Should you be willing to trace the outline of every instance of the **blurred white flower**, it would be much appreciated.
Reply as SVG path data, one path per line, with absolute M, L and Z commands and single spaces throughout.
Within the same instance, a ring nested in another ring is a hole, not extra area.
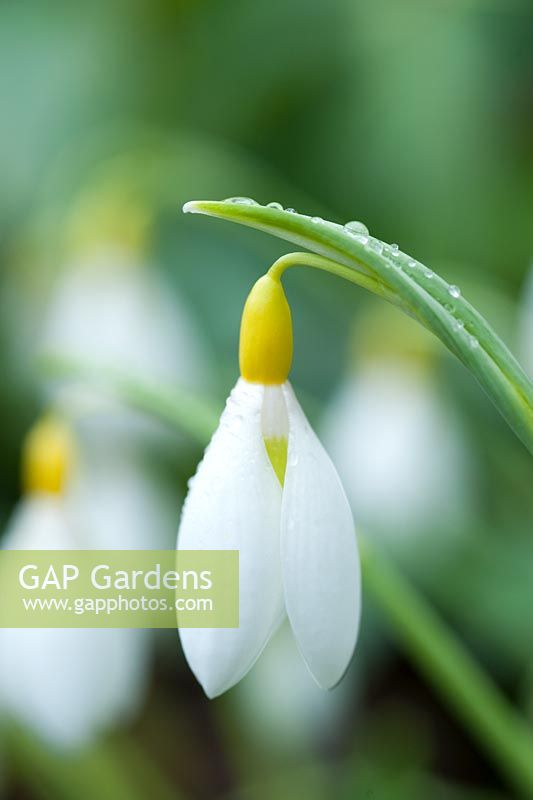
M 57 354 L 89 366 L 109 367 L 162 384 L 179 386 L 191 390 L 197 389 L 206 383 L 206 360 L 200 337 L 185 303 L 165 283 L 163 278 L 136 255 L 115 245 L 102 244 L 68 267 L 60 277 L 47 314 L 41 345 L 42 352 Z M 91 410 L 101 408 L 110 411 L 109 397 L 104 403 L 102 393 L 71 385 L 54 391 L 55 401 L 62 400 L 69 409 Z
M 89 416 L 76 420 L 75 428 L 78 455 L 69 488 L 67 502 L 82 519 L 86 530 L 90 531 L 91 547 L 99 549 L 173 549 L 175 542 L 175 533 L 182 497 L 176 488 L 173 473 L 167 477 L 166 470 L 158 469 L 159 462 L 150 457 L 143 442 L 138 442 L 134 431 L 129 430 L 121 431 L 100 416 Z
M 265 275 L 256 283 L 246 303 L 241 330 L 240 362 L 241 376 L 229 398 L 219 426 L 190 485 L 178 533 L 178 549 L 237 549 L 240 554 L 240 626 L 236 629 L 180 629 L 185 657 L 208 696 L 213 697 L 229 689 L 249 671 L 286 612 L 303 658 L 318 684 L 325 689 L 334 686 L 345 672 L 356 644 L 360 612 L 360 568 L 352 515 L 336 470 L 311 428 L 287 380 L 292 354 L 292 331 L 289 308 L 279 281 Z
M 0 629 L 0 703 L 4 712 L 15 717 L 50 743 L 63 748 L 83 746 L 109 727 L 128 720 L 137 710 L 144 696 L 148 674 L 148 656 L 145 631 L 124 629 Z M 8 525 L 3 545 L 7 549 L 92 549 L 95 545 L 80 515 L 69 500 L 64 478 L 72 467 L 70 435 L 57 419 L 50 418 L 39 423 L 30 434 L 26 451 L 26 492 Z
M 338 730 L 349 707 L 353 688 L 349 680 L 343 681 L 335 692 L 323 692 L 311 678 L 302 661 L 289 625 L 284 623 L 274 635 L 255 666 L 238 686 L 235 697 L 240 719 L 246 731 L 265 747 L 285 754 L 310 752 L 315 747 L 328 741 Z
M 381 357 L 365 362 L 344 381 L 329 404 L 322 429 L 323 438 L 338 468 L 354 512 L 364 529 L 394 541 L 398 534 L 404 539 L 417 536 L 444 522 L 452 525 L 462 519 L 469 492 L 469 462 L 462 432 L 454 415 L 441 399 L 433 376 L 427 367 L 400 356 L 394 360 Z

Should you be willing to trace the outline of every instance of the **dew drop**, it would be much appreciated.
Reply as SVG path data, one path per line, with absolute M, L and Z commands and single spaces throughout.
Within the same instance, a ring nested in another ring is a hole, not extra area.
M 397 243 L 392 243 L 390 246 L 390 252 L 393 257 L 397 257 L 399 254 L 399 247 Z
M 277 210 L 283 210 L 283 207 L 281 203 L 275 201 L 267 203 L 267 208 L 269 208 Z
M 287 207 L 289 208 L 285 209 L 287 213 L 295 214 L 297 213 L 295 209 L 293 208 Z
M 380 240 L 373 238 L 372 238 L 369 243 L 372 250 L 379 254 L 383 253 L 383 244 Z
M 252 198 L 246 197 L 229 197 L 231 198 L 226 198 L 224 202 L 240 205 L 248 205 L 250 206 L 259 204 Z
M 324 220 L 320 217 L 319 217 L 316 216 L 311 218 L 311 222 L 315 224 L 319 224 L 323 223 Z
M 423 273 L 424 275 L 427 279 L 432 279 L 434 276 L 434 272 L 433 274 L 432 270 L 426 268 Z
M 474 349 L 478 348 L 479 344 L 478 339 L 474 336 L 470 335 L 468 340 L 469 348 Z
M 454 331 L 458 332 L 463 330 L 464 328 L 464 323 L 463 321 L 459 319 L 455 319 L 453 325 L 453 327 Z
M 461 291 L 459 287 L 455 285 L 450 285 L 448 289 L 448 293 L 454 298 L 458 299 L 461 295 Z
M 444 305 L 444 309 L 449 313 L 453 312 L 454 308 L 451 304 L 447 303 Z
M 293 467 L 297 466 L 298 462 L 298 457 L 296 454 L 292 454 L 289 460 L 289 465 Z
M 416 267 L 417 263 L 415 259 L 410 258 L 407 263 L 408 267 L 412 268 Z
M 347 232 L 353 235 L 362 236 L 367 236 L 368 238 L 369 232 L 367 226 L 361 222 L 356 220 L 345 223 L 344 228 Z

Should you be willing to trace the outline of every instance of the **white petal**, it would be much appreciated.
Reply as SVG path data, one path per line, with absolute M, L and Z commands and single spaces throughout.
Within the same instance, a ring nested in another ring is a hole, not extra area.
M 145 631 L 97 629 L 0 629 L 0 704 L 6 712 L 17 718 L 48 742 L 63 748 L 80 746 L 92 740 L 108 725 L 117 723 L 136 709 L 143 694 L 147 652 L 144 641 Z M 61 498 L 46 495 L 39 495 L 25 499 L 14 513 L 4 542 L 8 549 L 75 549 L 84 543 L 68 514 Z
M 357 639 L 361 601 L 360 566 L 352 514 L 343 489 L 333 464 L 309 424 L 288 383 L 284 387 L 290 426 L 288 458 L 282 503 L 281 538 L 282 568 L 287 613 L 301 652 L 314 678 L 322 688 L 331 688 L 341 679 L 350 661 Z
M 283 596 L 281 582 L 279 539 L 281 504 L 281 488 L 268 459 L 261 432 L 261 411 L 264 387 L 240 379 L 229 398 L 219 426 L 193 479 L 183 511 L 178 538 L 178 549 L 236 549 L 240 551 L 240 627 L 236 629 L 180 629 L 180 635 L 185 655 L 191 668 L 208 696 L 213 697 L 225 691 L 239 681 L 254 663 L 283 615 Z

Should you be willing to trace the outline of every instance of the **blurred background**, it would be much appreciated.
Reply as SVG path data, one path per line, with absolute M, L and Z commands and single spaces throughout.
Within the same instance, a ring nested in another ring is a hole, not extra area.
M 44 356 L 50 353 L 138 378 L 153 385 L 187 390 L 218 413 L 238 374 L 236 353 L 241 309 L 252 282 L 289 246 L 256 232 L 180 213 L 184 201 L 244 195 L 341 222 L 356 219 L 457 284 L 533 374 L 533 279 L 527 280 L 533 252 L 533 9 L 529 1 L 305 0 L 109 0 L 87 4 L 26 2 L 0 4 L 0 362 L 0 519 L 5 543 L 22 535 L 33 499 L 20 482 L 21 451 L 27 432 L 50 407 L 71 426 L 78 456 L 69 489 L 56 510 L 66 530 L 83 529 L 87 547 L 173 547 L 186 484 L 204 449 L 196 422 L 179 433 L 130 409 L 89 382 L 57 381 L 47 371 Z M 338 689 L 321 694 L 307 674 L 288 631 L 282 629 L 242 684 L 218 700 L 208 701 L 186 667 L 175 632 L 76 642 L 65 635 L 48 659 L 46 638 L 18 651 L 16 642 L 0 644 L 0 704 L 6 720 L 0 740 L 0 785 L 5 798 L 312 798 L 492 800 L 515 796 L 472 737 L 398 646 L 382 613 L 365 593 L 361 639 L 351 669 Z M 526 718 L 533 722 L 533 532 L 532 459 L 466 371 L 437 342 L 380 300 L 324 274 L 294 269 L 285 281 L 296 330 L 292 384 L 342 474 L 357 524 L 421 590 Z M 38 542 L 41 511 L 32 516 Z

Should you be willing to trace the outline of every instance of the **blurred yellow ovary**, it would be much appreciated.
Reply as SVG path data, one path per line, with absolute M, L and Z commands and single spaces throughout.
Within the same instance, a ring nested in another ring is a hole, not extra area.
M 23 446 L 22 472 L 24 490 L 29 493 L 44 493 L 59 494 L 63 489 L 72 459 L 73 453 L 72 439 L 68 427 L 54 416 L 48 416 L 39 421 L 30 431 Z

